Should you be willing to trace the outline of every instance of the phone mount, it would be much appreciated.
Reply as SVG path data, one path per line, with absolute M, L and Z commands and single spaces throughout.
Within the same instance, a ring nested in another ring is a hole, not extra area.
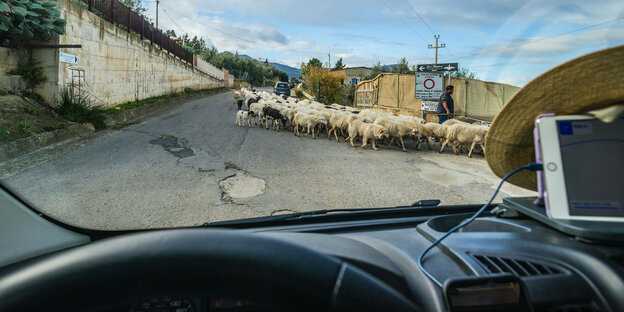
M 547 114 L 542 114 L 537 116 L 534 123 L 534 132 L 533 130 L 535 150 L 536 162 L 537 163 L 543 164 L 539 132 L 538 129 L 538 120 L 544 117 L 556 116 L 552 112 Z M 537 178 L 538 196 L 534 203 L 535 205 L 540 206 L 545 206 L 546 202 L 546 196 L 547 196 L 544 182 L 544 178 L 543 171 L 540 170 L 536 172 Z M 546 208 L 546 214 L 548 211 Z
M 585 241 L 616 243 L 624 243 L 624 228 L 621 223 L 617 222 L 568 220 L 552 219 L 548 217 L 544 206 L 539 206 L 534 203 L 538 200 L 534 197 L 522 197 L 520 198 L 504 198 L 500 207 L 504 209 L 511 209 L 521 214 L 529 217 L 559 231 L 576 237 Z

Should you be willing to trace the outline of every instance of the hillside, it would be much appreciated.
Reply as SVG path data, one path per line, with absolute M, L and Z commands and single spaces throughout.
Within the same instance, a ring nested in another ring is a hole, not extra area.
M 301 75 L 301 71 L 299 68 L 295 68 L 287 65 L 277 63 L 269 62 L 269 64 L 273 66 L 282 71 L 286 72 L 287 75 L 288 73 L 289 79 L 293 78 L 293 77 L 298 79 Z
M 270 62 L 269 62 L 269 65 L 273 66 L 279 70 L 284 71 L 289 77 L 290 80 L 292 77 L 299 78 L 300 75 L 301 77 L 301 69 L 278 63 Z M 242 54 L 238 57 L 242 57 L 255 60 L 255 61 L 259 61 L 247 55 L 243 54 Z

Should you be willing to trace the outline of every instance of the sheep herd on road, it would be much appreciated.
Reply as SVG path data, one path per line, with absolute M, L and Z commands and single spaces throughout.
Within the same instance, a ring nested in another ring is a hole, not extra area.
M 479 149 L 483 155 L 485 151 L 485 138 L 489 129 L 488 125 L 478 124 L 472 124 L 455 119 L 449 119 L 442 124 L 434 123 L 427 123 L 421 118 L 410 116 L 398 115 L 388 112 L 372 109 L 358 109 L 337 104 L 328 105 L 308 100 L 300 100 L 293 97 L 279 96 L 264 91 L 256 92 L 243 87 L 240 91 L 235 91 L 233 97 L 239 108 L 236 117 L 236 125 L 251 127 L 252 119 L 254 124 L 269 129 L 270 122 L 273 130 L 287 129 L 293 131 L 294 135 L 299 137 L 311 135 L 314 139 L 324 131 L 330 140 L 334 137 L 336 141 L 340 142 L 339 136 L 350 142 L 351 146 L 355 146 L 354 142 L 358 137 L 362 139 L 362 148 L 366 147 L 369 142 L 374 150 L 378 150 L 377 142 L 384 143 L 388 146 L 396 145 L 406 152 L 404 138 L 409 137 L 413 140 L 415 149 L 419 150 L 422 143 L 426 143 L 430 151 L 437 141 L 440 145 L 440 153 L 447 145 L 451 146 L 455 154 L 459 154 L 463 149 L 468 150 L 468 157 L 472 157 L 473 151 Z

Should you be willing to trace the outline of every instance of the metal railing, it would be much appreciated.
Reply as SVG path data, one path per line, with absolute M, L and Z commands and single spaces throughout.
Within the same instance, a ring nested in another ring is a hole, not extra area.
M 187 50 L 166 35 L 160 30 L 155 28 L 144 18 L 121 3 L 117 0 L 80 0 L 87 4 L 89 11 L 93 12 L 94 8 L 102 14 L 108 17 L 110 22 L 114 24 L 118 24 L 124 26 L 128 31 L 138 33 L 142 40 L 146 39 L 150 41 L 150 44 L 155 44 L 159 46 L 161 50 L 165 50 L 182 60 L 193 66 L 193 53 Z

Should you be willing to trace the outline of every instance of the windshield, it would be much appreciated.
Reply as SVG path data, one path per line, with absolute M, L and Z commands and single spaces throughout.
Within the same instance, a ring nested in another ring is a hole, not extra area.
M 490 124 L 504 105 L 529 81 L 563 62 L 593 51 L 624 44 L 624 3 L 620 0 L 578 1 L 326 1 L 194 1 L 106 1 L 60 0 L 45 14 L 24 14 L 18 1 L 0 1 L 0 7 L 11 22 L 0 21 L 0 181 L 42 213 L 60 221 L 83 228 L 113 230 L 193 226 L 211 222 L 294 213 L 320 209 L 385 208 L 410 205 L 424 199 L 439 199 L 442 205 L 485 203 L 500 180 L 487 166 L 485 140 Z M 496 201 L 509 196 L 536 196 L 535 192 L 506 184 Z M 454 137 L 446 131 L 455 122 L 474 129 L 469 138 Z

